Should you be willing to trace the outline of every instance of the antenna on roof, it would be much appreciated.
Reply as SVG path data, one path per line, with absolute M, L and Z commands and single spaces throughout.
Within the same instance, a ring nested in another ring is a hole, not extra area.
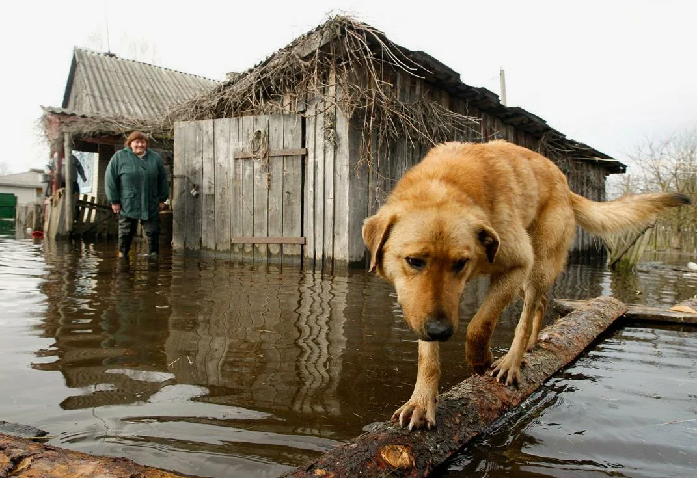
M 500 90 L 501 102 L 503 106 L 507 106 L 506 95 L 505 75 L 504 70 L 501 66 L 500 71 Z
M 106 33 L 107 53 L 111 53 L 110 49 L 109 32 L 108 12 L 107 9 L 107 2 L 108 1 L 104 0 L 105 21 L 106 27 Z

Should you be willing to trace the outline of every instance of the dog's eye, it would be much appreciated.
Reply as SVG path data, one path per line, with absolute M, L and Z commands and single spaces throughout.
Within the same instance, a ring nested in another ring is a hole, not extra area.
M 462 271 L 467 263 L 469 259 L 459 259 L 453 263 L 453 268 L 454 272 L 458 273 Z
M 410 257 L 406 257 L 405 259 L 408 265 L 414 269 L 420 270 L 421 269 L 425 266 L 425 260 L 420 258 Z

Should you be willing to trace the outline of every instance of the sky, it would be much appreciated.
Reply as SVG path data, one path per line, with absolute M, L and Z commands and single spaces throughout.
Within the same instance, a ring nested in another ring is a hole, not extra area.
M 335 14 L 350 15 L 383 31 L 394 42 L 409 49 L 425 51 L 459 73 L 464 84 L 483 87 L 499 94 L 499 71 L 505 70 L 507 105 L 525 108 L 564 134 L 622 161 L 648 139 L 662 139 L 697 127 L 697 63 L 695 59 L 697 0 L 470 1 L 424 3 L 374 0 L 229 1 L 79 0 L 48 1 L 26 0 L 7 4 L 0 19 L 0 78 L 4 102 L 0 135 L 7 148 L 0 158 L 0 172 L 20 172 L 46 165 L 48 152 L 38 123 L 44 106 L 61 106 L 74 46 L 79 46 L 115 54 L 222 81 L 227 71 L 243 72 Z

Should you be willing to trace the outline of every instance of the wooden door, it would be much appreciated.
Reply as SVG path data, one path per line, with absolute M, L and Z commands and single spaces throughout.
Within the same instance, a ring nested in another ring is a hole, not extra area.
M 175 127 L 173 206 L 173 245 L 175 249 L 212 250 L 231 253 L 233 257 L 258 260 L 300 260 L 305 239 L 302 235 L 302 199 L 303 163 L 307 152 L 301 147 L 302 119 L 299 115 L 280 114 L 276 115 L 232 118 L 179 123 Z

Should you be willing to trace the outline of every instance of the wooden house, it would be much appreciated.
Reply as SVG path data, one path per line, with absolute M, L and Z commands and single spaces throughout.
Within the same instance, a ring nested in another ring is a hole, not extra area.
M 555 161 L 568 176 L 572 189 L 594 200 L 604 200 L 606 175 L 623 172 L 626 166 L 587 145 L 571 140 L 535 115 L 517 107 L 505 107 L 493 92 L 462 83 L 459 74 L 424 52 L 409 50 L 391 42 L 381 31 L 347 17 L 337 15 L 252 68 L 171 112 L 167 121 L 174 123 L 174 203 L 173 244 L 176 249 L 212 251 L 234 258 L 291 261 L 303 260 L 311 265 L 363 263 L 367 254 L 360 234 L 363 220 L 378 209 L 398 179 L 435 144 L 444 141 L 484 141 L 501 138 L 540 152 Z M 578 252 L 599 251 L 600 245 L 582 232 L 573 247 Z
M 94 153 L 92 195 L 97 202 L 105 201 L 104 178 L 106 167 L 113 154 L 122 147 L 125 136 L 133 130 L 140 130 L 151 137 L 151 146 L 162 152 L 165 162 L 171 164 L 172 150 L 171 128 L 163 124 L 167 111 L 213 88 L 218 82 L 202 77 L 119 57 L 112 53 L 102 53 L 75 47 L 61 107 L 43 107 L 44 112 L 43 121 L 45 133 L 50 145 L 50 155 L 56 159 L 56 170 L 61 171 L 61 164 L 65 157 L 70 162 L 72 151 Z M 74 225 L 73 218 L 66 214 L 60 234 L 70 234 Z M 53 190 L 57 190 L 61 182 L 59 177 L 55 177 Z M 66 191 L 65 199 L 73 198 L 72 191 Z M 65 181 L 67 190 L 71 188 L 71 181 Z M 68 212 L 74 209 L 66 208 Z

